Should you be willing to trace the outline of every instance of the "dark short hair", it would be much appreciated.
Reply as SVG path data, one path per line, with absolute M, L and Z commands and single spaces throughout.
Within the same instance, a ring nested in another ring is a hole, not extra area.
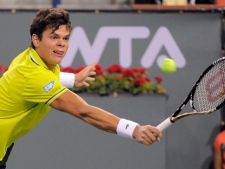
M 52 28 L 53 30 L 54 31 L 58 29 L 61 25 L 66 25 L 67 28 L 70 32 L 72 28 L 72 27 L 69 15 L 69 13 L 63 9 L 59 8 L 53 8 L 49 9 L 47 8 L 45 9 L 40 9 L 36 14 L 30 26 L 30 36 L 33 36 L 31 35 L 36 34 L 41 41 L 42 39 L 42 35 L 45 30 L 49 28 Z M 31 40 L 31 45 L 34 49 L 35 47 Z

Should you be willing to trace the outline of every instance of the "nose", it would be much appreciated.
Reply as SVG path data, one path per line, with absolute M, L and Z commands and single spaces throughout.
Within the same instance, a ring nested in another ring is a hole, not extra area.
M 63 39 L 59 39 L 58 44 L 58 46 L 63 47 L 65 46 L 65 41 Z

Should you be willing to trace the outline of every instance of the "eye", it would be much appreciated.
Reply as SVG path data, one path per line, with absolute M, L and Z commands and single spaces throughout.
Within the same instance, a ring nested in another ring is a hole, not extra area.
M 55 36 L 51 36 L 51 39 L 55 40 L 56 39 L 59 37 Z
M 65 41 L 68 41 L 69 39 L 69 37 L 64 38 Z

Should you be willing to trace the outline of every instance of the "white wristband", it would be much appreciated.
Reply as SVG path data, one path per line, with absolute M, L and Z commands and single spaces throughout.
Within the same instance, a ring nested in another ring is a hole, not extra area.
M 59 79 L 62 84 L 63 85 L 69 88 L 70 88 L 74 87 L 75 79 L 75 74 L 73 73 L 60 72 Z
M 133 132 L 137 125 L 139 125 L 139 124 L 129 120 L 124 119 L 120 119 L 119 124 L 118 122 L 117 128 L 116 130 L 118 135 L 125 137 L 127 137 L 133 139 Z

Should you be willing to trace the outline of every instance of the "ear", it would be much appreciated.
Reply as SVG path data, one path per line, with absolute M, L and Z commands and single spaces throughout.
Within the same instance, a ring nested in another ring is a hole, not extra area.
M 35 34 L 33 34 L 31 38 L 32 38 L 32 42 L 35 47 L 37 48 L 39 44 L 40 41 L 39 40 L 38 36 Z

